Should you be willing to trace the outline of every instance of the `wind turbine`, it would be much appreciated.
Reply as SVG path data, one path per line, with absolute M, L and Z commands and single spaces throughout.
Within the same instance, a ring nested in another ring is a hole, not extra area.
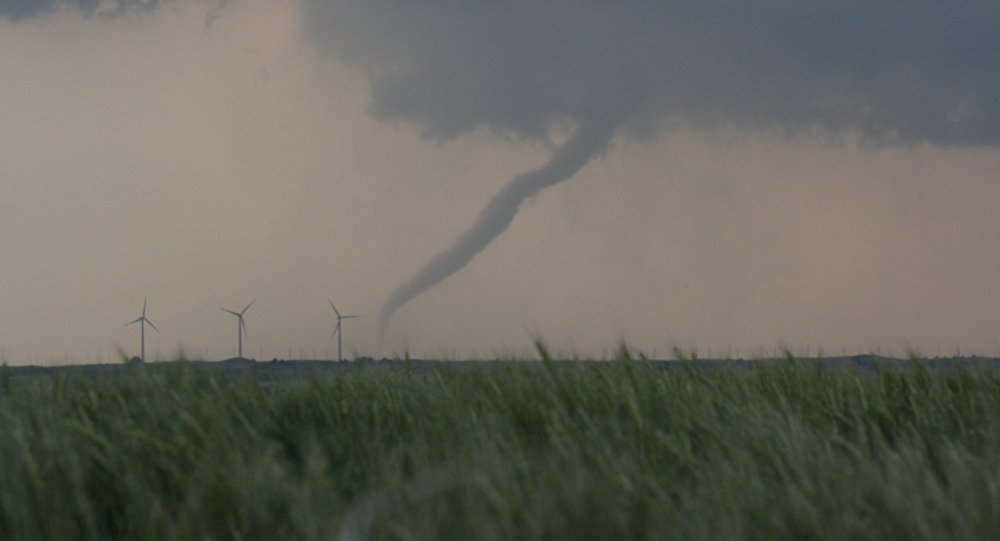
M 332 301 L 328 297 L 328 302 L 335 313 L 337 318 L 337 322 L 332 336 L 337 336 L 338 340 L 338 361 L 343 362 L 342 351 L 342 335 L 341 320 L 348 319 L 358 318 L 361 316 L 355 315 L 341 315 Z
M 242 338 L 247 333 L 244 318 L 245 313 L 255 301 L 255 297 L 241 312 L 237 312 L 223 308 L 219 309 L 223 311 L 235 315 L 238 319 L 238 358 L 242 360 Z
M 148 323 L 158 334 L 159 332 L 155 325 L 146 317 L 147 299 L 144 295 L 144 302 L 141 315 L 140 317 L 125 324 L 127 326 L 136 323 L 140 323 L 141 348 L 140 359 L 143 363 L 145 361 L 144 346 L 144 326 Z

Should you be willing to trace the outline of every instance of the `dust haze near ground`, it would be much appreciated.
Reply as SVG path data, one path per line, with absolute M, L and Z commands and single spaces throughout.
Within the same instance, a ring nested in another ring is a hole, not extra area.
M 149 294 L 149 316 L 162 332 L 146 334 L 148 357 L 171 358 L 182 347 L 192 356 L 223 359 L 237 347 L 231 317 L 217 310 L 258 300 L 247 314 L 247 350 L 253 357 L 335 357 L 334 319 L 325 298 L 364 318 L 345 322 L 345 349 L 374 356 L 479 357 L 529 352 L 531 333 L 541 333 L 554 349 L 600 357 L 620 339 L 660 357 L 673 345 L 742 355 L 783 342 L 798 350 L 919 349 L 923 352 L 999 354 L 1000 257 L 990 238 L 1000 229 L 997 147 L 987 145 L 873 145 L 861 132 L 834 143 L 824 134 L 682 127 L 618 136 L 603 159 L 590 163 L 570 182 L 553 187 L 528 203 L 505 234 L 464 269 L 398 312 L 386 343 L 377 341 L 377 314 L 385 295 L 456 238 L 509 179 L 545 164 L 568 130 L 545 138 L 500 136 L 483 127 L 428 141 L 420 124 L 371 116 L 370 73 L 327 52 L 306 29 L 297 2 L 229 2 L 207 26 L 217 4 L 178 0 L 141 15 L 89 16 L 71 9 L 0 21 L 0 50 L 19 52 L 0 56 L 0 247 L 0 350 L 9 363 L 116 361 L 115 345 L 137 353 L 138 331 L 122 326 L 139 315 L 143 295 Z

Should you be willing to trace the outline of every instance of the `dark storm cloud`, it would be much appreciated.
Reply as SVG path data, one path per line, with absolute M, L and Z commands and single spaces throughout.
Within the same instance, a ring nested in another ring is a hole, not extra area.
M 617 107 L 633 109 L 628 125 L 639 132 L 653 128 L 653 121 L 797 132 L 816 128 L 859 131 L 871 144 L 927 141 L 940 144 L 996 143 L 1000 137 L 1000 3 L 991 0 L 949 3 L 926 1 L 743 1 L 607 2 L 573 0 L 484 2 L 377 0 L 310 1 L 305 7 L 311 33 L 347 59 L 371 69 L 372 111 L 377 117 L 416 123 L 431 137 L 446 139 L 482 126 L 520 136 L 545 137 L 555 122 L 581 120 Z
M 801 132 L 858 133 L 867 145 L 926 143 L 949 145 L 1000 143 L 1000 4 L 994 0 L 948 3 L 919 0 L 818 2 L 797 0 L 682 0 L 670 2 L 608 2 L 593 0 L 513 1 L 305 0 L 304 7 L 311 33 L 344 58 L 369 69 L 374 116 L 419 125 L 428 138 L 447 139 L 483 127 L 508 135 L 550 140 L 555 130 L 571 129 L 573 134 L 547 165 L 516 178 L 490 202 L 473 225 L 452 246 L 432 259 L 417 275 L 390 294 L 379 315 L 383 332 L 395 310 L 463 267 L 509 226 L 522 202 L 545 188 L 571 177 L 595 155 L 604 151 L 618 132 L 641 137 L 673 125 L 760 130 L 792 135 Z
M 17 20 L 50 12 L 56 9 L 67 7 L 79 10 L 88 15 L 95 13 L 100 6 L 102 0 L 1 0 L 0 5 L 0 17 L 5 17 L 12 20 Z M 115 7 L 109 12 L 114 13 L 121 13 L 136 9 L 146 9 L 155 8 L 161 0 L 118 0 Z

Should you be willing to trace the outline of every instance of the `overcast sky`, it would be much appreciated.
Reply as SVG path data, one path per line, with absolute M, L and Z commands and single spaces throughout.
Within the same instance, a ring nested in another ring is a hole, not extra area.
M 334 319 L 326 298 L 361 319 L 345 321 L 345 349 L 352 354 L 487 358 L 528 352 L 532 334 L 540 334 L 558 351 L 603 358 L 621 340 L 663 358 L 673 346 L 747 357 L 783 342 L 797 351 L 863 351 L 1000 354 L 1000 46 L 1000 5 L 993 1 L 942 3 L 919 0 L 837 1 L 520 2 L 244 0 L 76 1 L 0 0 L 0 350 L 10 364 L 116 361 L 116 346 L 137 354 L 139 329 L 122 325 L 137 317 L 148 294 L 148 315 L 162 333 L 147 332 L 147 357 L 173 358 L 181 348 L 195 358 L 220 359 L 236 354 L 236 320 L 218 308 L 239 310 L 249 302 L 245 353 L 256 358 L 335 356 Z M 528 185 L 512 201 L 509 219 L 490 201 Z M 391 318 L 381 339 L 378 320 L 389 304 Z

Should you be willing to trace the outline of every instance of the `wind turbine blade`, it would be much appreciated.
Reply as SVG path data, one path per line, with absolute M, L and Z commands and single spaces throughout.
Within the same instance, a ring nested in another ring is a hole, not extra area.
M 124 324 L 123 326 L 127 326 L 138 322 L 142 321 L 143 318 L 141 317 Z
M 241 316 L 241 314 L 234 311 L 223 308 L 220 308 L 220 310 L 231 314 L 237 316 Z
M 358 315 L 345 315 L 347 316 L 342 316 L 341 320 L 342 319 L 348 319 L 359 318 L 362 316 Z
M 157 328 L 148 318 L 144 318 L 146 323 L 148 324 L 158 333 L 160 332 Z
M 335 336 L 341 332 L 341 325 L 339 319 L 338 322 L 334 330 L 334 336 Z
M 255 298 L 239 313 L 241 314 L 245 313 L 251 306 L 255 301 L 256 300 Z
M 144 295 L 144 302 L 143 306 L 142 315 L 144 317 L 146 312 L 147 304 L 147 296 Z
M 245 321 L 241 316 L 239 319 L 240 325 L 240 329 L 241 327 L 244 336 L 248 336 L 247 327 L 246 329 Z
M 331 306 L 338 318 L 338 320 L 341 316 L 339 312 L 336 308 L 333 302 L 328 297 L 328 302 L 329 302 Z

